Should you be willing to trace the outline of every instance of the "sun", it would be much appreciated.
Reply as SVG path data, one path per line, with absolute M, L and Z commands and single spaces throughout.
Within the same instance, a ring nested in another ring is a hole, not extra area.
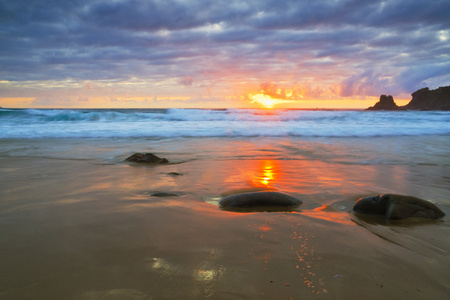
M 249 95 L 249 98 L 252 100 L 251 103 L 258 103 L 262 105 L 266 108 L 274 108 L 272 107 L 276 104 L 274 100 L 276 99 L 272 99 L 269 95 L 262 94 L 264 93 L 259 93 L 254 95 Z
M 276 98 L 273 98 L 269 95 L 267 95 L 262 92 L 260 92 L 260 93 L 252 95 L 253 94 L 249 94 L 249 98 L 251 99 L 250 103 L 257 103 L 261 104 L 264 108 L 270 109 L 274 107 L 277 104 L 291 102 L 293 102 L 289 100 L 285 100 Z

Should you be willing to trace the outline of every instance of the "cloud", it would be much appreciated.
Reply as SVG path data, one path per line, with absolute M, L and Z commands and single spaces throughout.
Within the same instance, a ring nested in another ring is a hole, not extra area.
M 224 91 L 235 85 L 254 85 L 254 89 L 262 82 L 280 83 L 282 89 L 302 87 L 302 95 L 322 97 L 334 92 L 339 85 L 340 96 L 392 94 L 410 92 L 417 87 L 445 82 L 447 78 L 450 47 L 445 37 L 450 27 L 450 2 L 446 0 L 426 1 L 388 0 L 384 1 L 328 0 L 307 1 L 289 0 L 236 0 L 218 1 L 156 0 L 152 1 L 136 0 L 98 1 L 78 0 L 67 2 L 51 0 L 28 1 L 22 0 L 0 0 L 0 79 L 21 82 L 39 82 L 73 80 L 81 82 L 90 81 L 126 82 L 132 78 L 142 79 L 149 86 L 140 88 L 143 94 L 149 95 L 155 88 L 186 93 L 182 86 L 192 86 L 191 91 L 198 94 L 202 85 L 216 84 L 215 90 Z
M 382 94 L 410 94 L 419 89 L 425 87 L 436 88 L 442 85 L 448 85 L 450 81 L 450 63 L 443 63 L 441 64 L 430 64 L 419 66 L 414 66 L 403 68 L 403 71 L 394 73 L 383 72 L 374 69 L 357 74 L 349 77 L 343 81 L 342 88 L 340 95 L 346 97 L 358 95 L 361 96 L 376 96 Z
M 313 2 L 309 1 L 263 1 L 258 13 L 252 20 L 255 26 L 262 28 L 283 29 L 301 29 L 313 27 L 333 27 L 346 25 L 381 28 L 394 27 L 406 29 L 407 28 L 419 28 L 425 26 L 438 26 L 443 29 L 448 28 L 450 23 L 447 12 L 450 10 L 450 5 L 448 1 L 444 0 L 439 0 L 431 2 L 422 0 L 417 1 L 399 0 L 375 1 L 343 0 L 339 1 L 318 0 Z
M 388 94 L 395 94 L 400 92 L 400 90 L 394 90 L 395 88 L 392 83 L 392 77 L 387 74 L 383 72 L 378 72 L 371 70 L 351 76 L 344 80 L 341 88 L 340 95 L 344 97 L 355 96 L 355 95 L 360 96 L 376 96 L 383 93 Z
M 261 84 L 259 93 L 270 96 L 271 98 L 283 100 L 288 100 L 293 102 L 307 100 L 312 98 L 317 100 L 322 99 L 335 99 L 340 97 L 341 93 L 341 85 L 335 85 L 303 83 L 288 84 L 272 83 L 267 82 Z
M 188 76 L 184 76 L 186 77 L 181 78 L 179 82 L 180 82 L 181 85 L 190 86 L 192 85 L 193 81 L 194 81 L 192 77 Z
M 417 66 L 409 68 L 408 70 L 400 74 L 396 81 L 400 85 L 402 90 L 411 91 L 411 93 L 421 88 L 426 87 L 435 88 L 439 87 L 441 83 L 441 79 L 445 78 L 445 83 L 447 86 L 450 81 L 450 62 L 445 63 L 433 64 L 429 64 L 422 66 Z
M 84 97 L 80 96 L 81 97 L 78 97 L 77 101 L 80 102 L 89 102 L 89 98 L 88 97 Z
M 99 27 L 107 27 L 145 31 L 155 31 L 163 29 L 167 29 L 171 30 L 191 28 L 198 26 L 202 24 L 202 20 L 197 18 L 191 7 L 184 3 L 175 1 L 147 1 L 132 0 L 128 1 L 102 1 L 94 3 L 86 12 L 82 14 L 83 20 Z

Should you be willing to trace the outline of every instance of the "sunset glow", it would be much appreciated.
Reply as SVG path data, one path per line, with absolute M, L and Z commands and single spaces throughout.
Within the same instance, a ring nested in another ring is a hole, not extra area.
M 269 109 L 274 107 L 276 105 L 281 103 L 285 103 L 294 102 L 290 100 L 285 100 L 274 98 L 273 98 L 269 95 L 267 95 L 262 92 L 254 95 L 249 95 L 250 100 L 251 98 L 251 103 L 256 103 L 260 104 L 265 108 Z
M 232 0 L 226 1 L 186 1 L 178 0 L 156 1 L 131 0 L 113 1 L 75 1 L 69 5 L 42 0 L 4 6 L 4 15 L 25 17 L 12 17 L 2 20 L 1 44 L 9 46 L 0 55 L 0 106 L 6 108 L 267 108 L 366 108 L 373 105 L 382 94 L 393 95 L 395 101 L 402 99 L 411 100 L 411 93 L 427 85 L 431 90 L 450 83 L 448 47 L 449 31 L 446 23 L 448 7 L 440 0 L 431 6 L 425 1 L 404 2 L 400 5 L 393 1 L 372 1 L 350 6 L 345 0 L 321 1 L 312 6 L 308 1 L 280 1 L 266 0 L 246 2 Z M 426 60 L 423 54 L 424 41 L 427 46 Z

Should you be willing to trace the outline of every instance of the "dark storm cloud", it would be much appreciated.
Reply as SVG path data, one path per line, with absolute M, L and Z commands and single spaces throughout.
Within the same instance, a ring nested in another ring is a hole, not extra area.
M 84 20 L 102 26 L 125 29 L 148 31 L 155 31 L 163 29 L 172 30 L 182 30 L 195 28 L 207 24 L 212 24 L 222 22 L 243 23 L 245 19 L 254 14 L 254 5 L 259 2 L 249 1 L 249 2 L 233 0 L 227 1 L 175 1 L 171 0 L 157 1 L 135 0 L 129 0 L 127 1 L 97 1 L 86 10 L 82 14 Z
M 149 1 L 129 0 L 131 1 L 105 1 L 93 4 L 91 8 L 82 16 L 84 20 L 101 27 L 108 27 L 135 30 L 150 31 L 155 31 L 163 29 L 175 30 L 192 28 L 201 25 L 202 21 L 197 18 L 187 6 L 177 2 L 171 1 L 160 1 L 162 2 Z
M 148 78 L 165 76 L 169 78 L 196 78 L 196 82 L 209 75 L 221 76 L 219 71 L 231 68 L 244 74 L 261 73 L 275 77 L 283 64 L 308 67 L 311 74 L 324 72 L 324 65 L 333 73 L 347 72 L 342 95 L 379 93 L 379 88 L 388 87 L 398 92 L 415 90 L 435 77 L 448 75 L 448 32 L 450 28 L 450 0 L 427 1 L 393 0 L 389 1 L 323 0 L 309 1 L 287 0 L 254 0 L 200 1 L 89 0 L 61 1 L 44 0 L 24 1 L 0 0 L 0 80 L 42 80 L 71 78 L 84 80 L 129 78 L 134 77 Z M 291 70 L 299 82 L 306 70 Z M 411 74 L 424 70 L 420 76 Z
M 263 1 L 262 10 L 264 13 L 254 20 L 255 24 L 259 27 L 266 28 L 284 28 L 297 29 L 315 26 L 327 26 L 358 25 L 380 27 L 403 27 L 411 26 L 416 28 L 422 26 L 436 25 L 440 28 L 448 28 L 450 24 L 448 13 L 450 9 L 450 2 L 445 0 L 428 1 L 393 0 L 383 1 L 363 1 L 359 0 L 339 1 L 320 0 L 312 1 L 297 1 L 293 0 L 283 1 L 278 1 Z

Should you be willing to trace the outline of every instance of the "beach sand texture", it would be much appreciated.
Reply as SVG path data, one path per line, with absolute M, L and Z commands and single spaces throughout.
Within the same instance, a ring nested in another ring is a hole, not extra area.
M 247 138 L 105 139 L 3 139 L 0 146 L 0 299 L 67 299 L 71 300 L 112 299 L 403 299 L 448 299 L 450 292 L 450 142 L 447 136 L 416 137 L 340 138 Z M 354 215 L 351 208 L 359 197 L 390 193 L 410 195 L 430 200 L 447 214 L 440 220 L 409 220 L 391 221 Z M 284 192 L 302 199 L 304 204 L 292 212 L 235 212 L 222 210 L 217 204 L 221 196 L 238 191 L 253 191 L 267 189 Z M 154 166 L 123 163 L 124 159 L 135 152 L 151 152 L 168 159 L 171 164 Z M 151 197 L 157 191 L 175 193 L 179 196 Z

